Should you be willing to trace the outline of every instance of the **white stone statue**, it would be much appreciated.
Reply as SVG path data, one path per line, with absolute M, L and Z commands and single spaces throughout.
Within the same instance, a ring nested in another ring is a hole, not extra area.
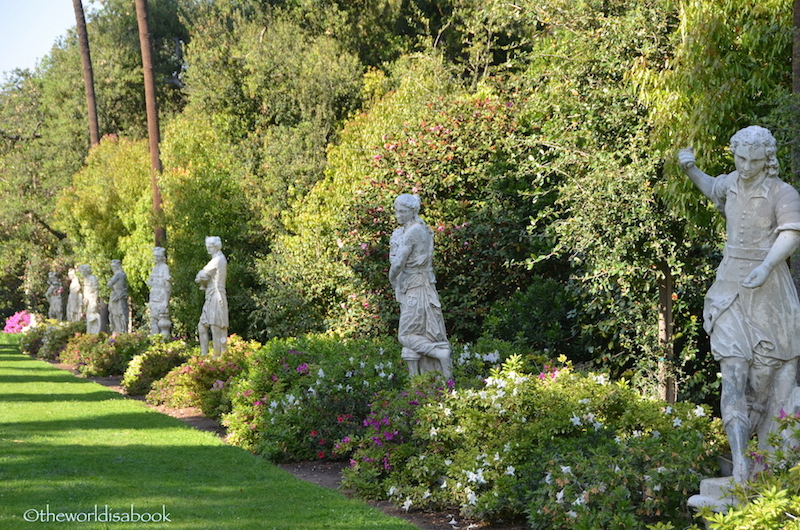
M 151 335 L 161 334 L 165 337 L 170 337 L 171 323 L 169 313 L 169 301 L 171 293 L 171 277 L 169 268 L 166 262 L 166 256 L 165 249 L 161 247 L 155 247 L 153 252 L 155 264 L 147 282 L 150 289 L 149 305 L 151 326 Z
M 205 300 L 198 327 L 198 331 L 202 354 L 206 356 L 209 352 L 209 328 L 212 336 L 212 345 L 216 358 L 226 350 L 228 322 L 228 308 L 226 291 L 227 259 L 221 251 L 221 239 L 216 236 L 210 236 L 205 238 L 206 248 L 211 258 L 208 263 L 196 276 L 195 280 L 205 292 Z
M 122 268 L 121 261 L 116 259 L 111 261 L 111 266 L 113 274 L 107 284 L 111 291 L 108 307 L 109 313 L 109 327 L 111 333 L 128 333 L 128 287 L 126 274 Z
M 398 335 L 402 348 L 402 357 L 407 363 L 411 376 L 434 370 L 439 371 L 449 380 L 452 376 L 451 345 L 448 341 L 440 302 L 436 288 L 432 263 L 434 247 L 432 230 L 419 218 L 420 201 L 417 195 L 402 194 L 395 201 L 396 220 L 402 226 L 394 231 L 390 240 L 390 263 L 389 280 L 395 290 L 396 298 L 400 305 L 400 316 Z
M 101 323 L 99 299 L 99 285 L 97 277 L 92 274 L 90 265 L 84 264 L 79 267 L 83 280 L 83 300 L 84 312 L 86 316 L 86 330 L 87 334 L 98 334 L 101 329 Z
M 81 283 L 76 269 L 71 269 L 67 272 L 70 279 L 69 292 L 67 303 L 66 318 L 69 322 L 76 322 L 80 321 L 83 315 L 83 297 L 81 291 Z
M 50 272 L 48 275 L 48 288 L 46 292 L 46 297 L 49 303 L 48 318 L 58 320 L 62 320 L 63 314 L 62 295 L 63 287 L 56 272 Z
M 771 450 L 766 436 L 776 427 L 774 419 L 788 402 L 796 386 L 796 370 L 800 344 L 800 304 L 786 261 L 800 243 L 800 196 L 794 188 L 778 178 L 779 169 L 775 140 L 768 130 L 754 126 L 739 131 L 730 140 L 730 150 L 734 157 L 736 171 L 716 177 L 709 176 L 696 167 L 694 154 L 691 148 L 681 150 L 678 155 L 679 164 L 701 192 L 709 198 L 726 219 L 727 240 L 715 282 L 706 295 L 704 311 L 704 327 L 710 337 L 712 354 L 719 363 L 722 375 L 721 414 L 732 452 L 734 481 L 741 483 L 752 475 L 752 464 L 747 454 L 747 445 L 753 433 L 757 434 L 760 449 Z

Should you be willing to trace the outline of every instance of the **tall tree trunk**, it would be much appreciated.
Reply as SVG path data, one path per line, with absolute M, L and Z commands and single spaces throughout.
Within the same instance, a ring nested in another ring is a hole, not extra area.
M 87 30 L 84 11 L 82 5 L 82 0 L 73 0 L 73 5 L 75 13 L 79 45 L 81 55 L 89 124 L 90 139 L 92 147 L 100 142 L 96 100 L 93 78 L 93 71 Z
M 155 223 L 154 232 L 155 246 L 165 247 L 166 239 L 166 230 L 163 224 L 163 220 L 160 191 L 158 184 L 158 179 L 162 171 L 160 156 L 160 134 L 155 80 L 148 17 L 148 7 L 147 0 L 135 0 L 143 68 L 146 104 L 151 165 L 151 183 L 153 199 L 153 207 Z
M 673 345 L 673 306 L 672 302 L 673 288 L 673 279 L 669 265 L 665 262 L 658 265 L 661 276 L 658 282 L 659 300 L 659 326 L 658 333 L 660 358 L 658 362 L 659 372 L 658 376 L 660 397 L 668 403 L 676 403 L 676 384 L 674 375 L 671 371 L 671 367 L 674 356 Z

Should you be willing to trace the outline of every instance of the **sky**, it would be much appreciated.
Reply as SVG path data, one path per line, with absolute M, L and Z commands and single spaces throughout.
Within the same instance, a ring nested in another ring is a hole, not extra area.
M 49 53 L 58 38 L 66 36 L 68 29 L 75 27 L 76 23 L 72 0 L 0 0 L 0 76 L 16 68 L 34 68 L 39 60 Z M 84 11 L 88 12 L 93 8 L 89 0 L 83 0 Z

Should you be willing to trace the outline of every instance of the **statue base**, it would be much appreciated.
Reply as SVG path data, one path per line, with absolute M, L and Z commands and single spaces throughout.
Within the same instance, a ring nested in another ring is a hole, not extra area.
M 689 507 L 696 511 L 702 508 L 710 508 L 713 513 L 726 513 L 730 507 L 736 506 L 739 502 L 731 495 L 731 491 L 735 484 L 732 476 L 724 477 L 710 478 L 702 480 L 700 486 L 700 493 L 689 498 L 687 503 Z M 706 521 L 706 529 L 709 525 Z

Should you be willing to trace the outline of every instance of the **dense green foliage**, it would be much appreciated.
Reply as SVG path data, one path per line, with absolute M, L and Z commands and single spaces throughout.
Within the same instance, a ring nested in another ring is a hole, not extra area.
M 128 364 L 120 384 L 129 395 L 145 395 L 150 391 L 153 383 L 163 378 L 174 368 L 186 362 L 190 355 L 189 348 L 183 340 L 167 341 L 157 338 L 152 338 L 152 345 L 143 352 L 134 356 Z
M 675 150 L 693 143 L 705 169 L 714 174 L 732 166 L 723 149 L 734 130 L 759 121 L 787 142 L 778 155 L 788 169 L 798 107 L 789 93 L 791 25 L 790 2 L 634 0 L 529 1 L 341 2 L 333 0 L 241 1 L 153 0 L 150 5 L 162 126 L 163 174 L 159 175 L 173 284 L 171 311 L 177 335 L 192 338 L 203 298 L 193 279 L 207 259 L 202 238 L 218 234 L 229 262 L 230 332 L 259 341 L 326 331 L 357 339 L 393 335 L 398 311 L 386 278 L 388 238 L 394 228 L 392 201 L 399 192 L 419 193 L 423 218 L 435 232 L 435 269 L 449 333 L 457 341 L 498 338 L 608 367 L 642 387 L 651 387 L 665 347 L 658 343 L 658 282 L 668 275 L 674 279 L 674 374 L 684 397 L 702 400 L 715 393 L 714 370 L 699 323 L 702 296 L 712 277 L 722 226 L 673 164 Z M 23 308 L 44 313 L 45 276 L 84 261 L 92 264 L 104 290 L 110 259 L 122 259 L 130 281 L 136 327 L 143 325 L 153 228 L 135 12 L 128 1 L 110 0 L 88 19 L 103 142 L 89 151 L 78 48 L 74 32 L 58 42 L 37 70 L 10 72 L 0 90 L 0 317 Z

